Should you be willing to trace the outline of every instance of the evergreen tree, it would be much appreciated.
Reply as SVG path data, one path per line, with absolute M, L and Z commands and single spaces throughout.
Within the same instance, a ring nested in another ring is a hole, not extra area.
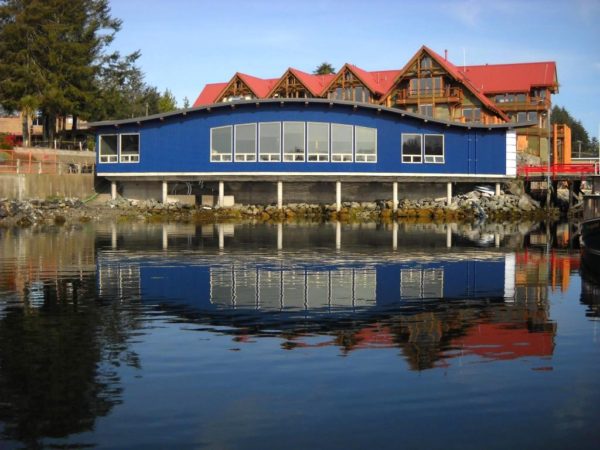
M 332 74 L 335 73 L 335 68 L 330 64 L 326 62 L 322 62 L 313 72 L 313 74 L 320 75 Z
M 182 108 L 186 109 L 190 108 L 190 102 L 187 96 L 186 95 L 183 99 L 183 103 Z
M 169 89 L 166 89 L 164 93 L 160 97 L 158 103 L 158 108 L 160 113 L 172 111 L 177 109 L 177 103 L 175 97 Z
M 572 146 L 572 151 L 574 152 L 578 150 L 578 146 L 577 142 L 580 141 L 583 149 L 587 149 L 590 145 L 589 135 L 579 120 L 574 119 L 571 115 L 564 107 L 554 106 L 551 112 L 551 124 L 566 124 L 571 128 Z

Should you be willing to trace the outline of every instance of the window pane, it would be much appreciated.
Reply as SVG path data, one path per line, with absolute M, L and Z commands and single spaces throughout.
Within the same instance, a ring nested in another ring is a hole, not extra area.
M 525 112 L 518 112 L 517 115 L 517 122 L 519 123 L 526 122 L 527 120 L 527 113 Z
M 332 124 L 331 127 L 331 143 L 332 161 L 352 161 L 352 125 Z M 333 155 L 337 155 L 336 159 Z M 344 157 L 341 155 L 347 155 Z
M 255 155 L 256 149 L 256 125 L 254 124 L 235 125 L 235 146 L 236 160 L 238 160 L 237 155 L 244 155 L 243 160 L 248 160 L 245 155 Z M 254 158 L 250 159 L 254 161 Z
M 305 145 L 304 126 L 304 122 L 283 122 L 284 144 L 284 161 L 304 161 Z
M 425 147 L 425 163 L 444 163 L 444 139 L 443 135 L 424 135 Z
M 538 112 L 529 112 L 528 115 L 528 121 L 537 121 L 538 118 L 537 113 Z
M 422 136 L 419 134 L 402 134 L 402 162 L 409 163 L 422 163 Z
M 374 128 L 355 126 L 356 152 L 356 162 L 362 161 L 375 162 L 377 153 L 377 130 Z
M 259 153 L 266 155 L 279 155 L 281 150 L 280 122 L 275 122 L 273 123 L 261 123 L 259 131 L 260 141 Z
M 117 135 L 100 135 L 100 155 L 117 155 Z
M 230 154 L 232 150 L 232 126 L 225 126 L 227 127 L 211 128 L 211 137 L 212 147 L 211 149 L 213 154 Z
M 314 123 L 308 122 L 308 145 L 309 161 L 328 161 L 329 149 L 329 124 L 325 123 Z
M 139 154 L 139 134 L 122 134 L 121 137 L 121 154 Z

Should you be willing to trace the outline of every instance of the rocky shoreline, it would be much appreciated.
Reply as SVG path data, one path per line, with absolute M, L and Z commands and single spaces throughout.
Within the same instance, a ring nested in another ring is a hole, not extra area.
M 452 198 L 452 203 L 448 206 L 445 199 L 400 200 L 397 211 L 393 212 L 392 201 L 358 202 L 344 202 L 340 211 L 336 211 L 336 204 L 321 205 L 302 203 L 289 204 L 280 209 L 275 205 L 236 205 L 230 208 L 213 208 L 175 203 L 164 204 L 156 201 L 131 201 L 120 198 L 106 202 L 86 203 L 79 199 L 54 199 L 21 201 L 0 199 L 0 226 L 13 226 L 26 227 L 44 224 L 60 225 L 76 222 L 128 221 L 205 223 L 227 221 L 247 220 L 263 222 L 304 221 L 340 221 L 345 222 L 409 220 L 444 222 L 501 221 L 537 220 L 559 217 L 559 211 L 555 208 L 546 209 L 528 195 L 506 193 L 499 196 L 492 195 L 488 192 L 475 190 Z

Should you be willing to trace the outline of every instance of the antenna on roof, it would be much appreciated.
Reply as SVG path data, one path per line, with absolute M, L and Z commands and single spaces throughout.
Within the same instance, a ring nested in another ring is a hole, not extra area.
M 444 51 L 444 58 L 447 62 L 448 56 L 448 51 L 446 48 Z

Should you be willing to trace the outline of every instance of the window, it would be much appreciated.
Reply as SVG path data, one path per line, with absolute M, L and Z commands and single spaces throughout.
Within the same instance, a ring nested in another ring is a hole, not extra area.
M 355 138 L 356 142 L 355 153 L 355 162 L 377 162 L 377 129 L 359 126 L 355 126 Z
M 301 162 L 305 161 L 305 127 L 304 122 L 283 122 L 283 157 L 284 161 Z
M 138 163 L 140 154 L 140 138 L 139 134 L 120 134 L 120 163 Z
M 518 112 L 517 115 L 517 123 L 522 123 L 527 121 L 527 113 L 525 112 Z
M 243 162 L 256 161 L 256 124 L 242 124 L 240 125 L 235 125 L 235 162 Z
M 228 162 L 232 161 L 232 135 L 233 133 L 232 126 L 225 126 L 221 127 L 211 128 L 211 162 Z
M 422 135 L 418 134 L 402 134 L 402 163 L 422 163 Z
M 463 111 L 463 115 L 465 119 L 466 122 L 480 122 L 481 120 L 481 109 L 479 108 L 464 108 Z
M 281 124 L 278 122 L 259 123 L 259 161 L 274 162 L 281 161 Z
M 419 105 L 419 113 L 423 115 L 433 117 L 433 106 L 434 105 L 430 104 Z
M 444 164 L 444 135 L 424 135 L 424 163 L 435 163 Z
M 415 78 L 410 80 L 410 95 L 431 95 L 435 92 L 435 95 L 441 95 L 442 85 L 442 77 L 427 77 L 423 78 Z
M 538 116 L 537 112 L 529 112 L 527 115 L 527 120 L 530 121 L 537 122 L 538 120 Z
M 428 56 L 426 56 L 421 59 L 421 63 L 420 65 L 421 69 L 430 69 L 432 66 L 432 59 Z
M 110 135 L 99 135 L 99 163 L 118 163 L 118 135 L 114 134 Z
M 329 124 L 325 123 L 308 122 L 307 126 L 308 130 L 308 161 L 319 162 L 325 162 L 329 161 Z
M 516 102 L 526 102 L 527 97 L 526 96 L 525 94 L 517 94 L 516 97 Z
M 331 158 L 332 162 L 352 162 L 353 158 L 352 152 L 353 148 L 353 128 L 351 125 L 331 124 Z

